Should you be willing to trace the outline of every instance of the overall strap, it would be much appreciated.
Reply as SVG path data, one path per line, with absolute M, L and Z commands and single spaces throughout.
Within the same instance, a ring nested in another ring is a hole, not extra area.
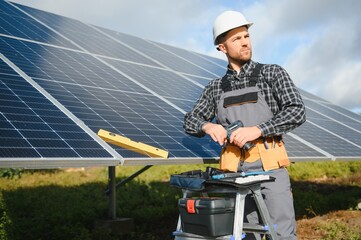
M 261 69 L 264 64 L 256 63 L 256 65 L 252 72 L 250 76 L 250 87 L 256 86 L 256 84 L 258 81 L 259 76 L 261 71 Z M 221 82 L 221 87 L 224 92 L 227 92 L 232 90 L 231 83 L 226 74 L 222 79 Z
M 221 87 L 223 91 L 223 92 L 227 92 L 232 90 L 231 83 L 228 78 L 227 75 L 228 74 L 224 75 L 221 81 Z
M 252 87 L 256 86 L 257 83 L 259 79 L 259 75 L 261 74 L 261 69 L 264 64 L 260 64 L 258 63 L 253 70 L 250 76 L 250 87 Z

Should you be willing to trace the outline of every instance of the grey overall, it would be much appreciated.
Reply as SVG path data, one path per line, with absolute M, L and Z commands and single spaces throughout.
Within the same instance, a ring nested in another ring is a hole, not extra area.
M 222 86 L 223 92 L 217 107 L 217 122 L 225 126 L 237 120 L 241 120 L 245 127 L 252 126 L 265 122 L 272 118 L 273 114 L 267 104 L 260 90 L 257 86 L 257 81 L 263 78 L 261 73 L 260 75 L 261 64 L 257 64 L 250 77 L 250 85 L 245 88 L 233 90 L 227 76 L 223 77 L 222 82 Z M 277 234 L 279 239 L 296 239 L 296 227 L 294 207 L 289 176 L 286 168 L 280 168 L 272 171 L 271 176 L 275 177 L 275 182 L 266 182 L 261 185 L 261 190 L 272 221 L 275 225 Z M 250 194 L 246 197 L 245 212 L 245 222 L 258 223 L 260 218 L 256 210 L 257 209 L 253 200 Z M 239 171 L 248 172 L 259 171 L 263 171 L 263 167 L 260 159 L 252 163 L 240 161 Z M 252 234 L 248 233 L 245 239 L 254 239 L 261 240 L 260 234 Z

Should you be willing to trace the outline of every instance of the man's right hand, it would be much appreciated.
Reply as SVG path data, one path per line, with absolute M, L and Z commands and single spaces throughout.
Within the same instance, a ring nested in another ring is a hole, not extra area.
M 202 126 L 203 133 L 204 132 L 210 136 L 214 141 L 220 143 L 218 144 L 223 145 L 226 141 L 227 134 L 226 130 L 222 125 L 218 124 L 211 123 L 207 123 Z

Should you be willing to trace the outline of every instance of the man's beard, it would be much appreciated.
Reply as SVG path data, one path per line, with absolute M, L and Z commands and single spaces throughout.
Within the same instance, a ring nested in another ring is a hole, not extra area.
M 245 65 L 244 64 L 249 62 L 251 60 L 252 56 L 252 51 L 251 49 L 249 55 L 246 56 L 248 57 L 242 57 L 242 56 L 238 58 L 229 57 L 231 58 L 229 59 L 233 62 L 237 62 L 241 65 Z
M 252 51 L 250 48 L 249 53 L 250 54 L 246 56 L 248 57 L 242 57 L 241 55 L 241 58 L 239 60 L 242 65 L 245 63 L 249 62 L 251 60 L 252 56 Z

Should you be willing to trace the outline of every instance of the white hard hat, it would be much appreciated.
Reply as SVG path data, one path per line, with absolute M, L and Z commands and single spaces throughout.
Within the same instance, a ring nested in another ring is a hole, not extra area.
M 217 45 L 216 41 L 217 37 L 226 32 L 235 28 L 243 26 L 247 26 L 249 28 L 253 23 L 246 20 L 246 19 L 242 13 L 234 11 L 225 11 L 216 18 L 213 27 L 213 36 L 214 44 Z

